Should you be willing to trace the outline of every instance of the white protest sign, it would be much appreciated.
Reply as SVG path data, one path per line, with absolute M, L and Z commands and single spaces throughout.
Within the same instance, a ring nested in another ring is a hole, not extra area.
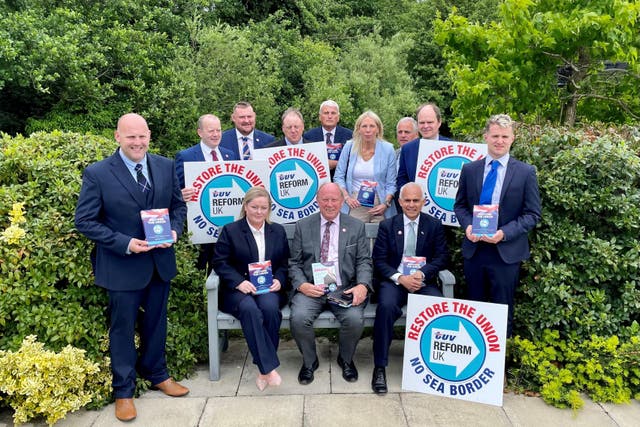
M 409 294 L 408 298 L 403 367 L 402 389 L 463 400 L 502 406 L 506 342 L 507 305 Z
M 187 203 L 187 219 L 188 231 L 192 233 L 190 241 L 195 244 L 216 242 L 223 226 L 238 219 L 245 193 L 250 187 L 259 186 L 269 189 L 268 176 L 269 169 L 266 161 L 247 161 L 213 162 L 185 162 L 184 166 L 186 187 L 195 187 L 196 193 Z
M 278 223 L 287 223 L 294 222 L 319 211 L 316 196 L 319 186 L 325 182 L 330 182 L 328 162 L 325 142 L 318 142 L 298 145 L 264 148 L 254 150 L 253 159 L 266 161 L 270 169 L 269 178 L 272 206 L 271 221 Z
M 425 190 L 425 204 L 422 211 L 438 219 L 445 225 L 459 226 L 453 208 L 457 192 L 461 169 L 464 164 L 486 157 L 487 151 L 486 144 L 465 143 L 452 141 L 429 140 L 421 139 L 419 147 L 415 181 Z

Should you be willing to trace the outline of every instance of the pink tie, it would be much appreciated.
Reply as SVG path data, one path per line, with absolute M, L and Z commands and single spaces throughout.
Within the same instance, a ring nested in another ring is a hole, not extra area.
M 321 245 L 320 258 L 321 263 L 326 263 L 328 260 L 330 241 L 330 228 L 332 224 L 332 221 L 328 221 L 326 224 L 322 239 Z
M 215 150 L 212 150 L 211 153 L 213 161 L 218 161 L 218 159 L 217 154 Z

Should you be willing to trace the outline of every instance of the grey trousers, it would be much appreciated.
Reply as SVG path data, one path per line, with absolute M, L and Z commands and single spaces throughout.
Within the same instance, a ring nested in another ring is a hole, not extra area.
M 326 297 L 315 298 L 309 297 L 300 292 L 295 292 L 291 302 L 291 312 L 290 323 L 292 335 L 303 357 L 303 364 L 310 369 L 317 357 L 313 323 L 323 310 L 330 309 L 341 324 L 339 332 L 339 353 L 342 359 L 347 363 L 351 362 L 364 328 L 364 309 L 368 300 L 357 306 L 343 308 L 333 304 L 329 304 Z

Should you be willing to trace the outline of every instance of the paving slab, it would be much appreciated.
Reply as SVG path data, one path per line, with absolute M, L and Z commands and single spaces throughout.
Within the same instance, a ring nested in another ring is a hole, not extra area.
M 617 425 L 622 427 L 631 426 L 635 427 L 640 425 L 640 401 L 634 400 L 627 404 L 619 404 L 601 403 L 600 405 Z
M 294 341 L 292 340 L 281 342 L 278 351 L 278 355 L 281 364 L 278 371 L 282 378 L 282 384 L 278 387 L 268 387 L 262 393 L 256 388 L 255 380 L 259 372 L 253 363 L 249 354 L 238 389 L 238 396 L 269 395 L 291 395 L 326 394 L 331 393 L 330 383 L 331 361 L 331 349 L 333 345 L 328 339 L 322 337 L 317 340 L 316 346 L 319 362 L 319 367 L 314 374 L 314 380 L 311 384 L 305 385 L 299 384 L 297 379 L 299 370 L 302 365 L 302 357 Z
M 197 427 L 207 401 L 207 398 L 193 398 L 183 397 L 179 398 L 136 399 L 135 403 L 137 411 L 137 418 L 132 421 L 126 423 L 127 426 L 154 427 Z M 98 417 L 91 426 L 94 427 L 122 427 L 124 424 L 115 418 L 115 404 L 111 404 L 102 409 Z
M 574 411 L 570 409 L 560 409 L 546 404 L 541 398 L 507 393 L 504 397 L 503 408 L 513 426 L 524 427 L 540 427 L 541 425 L 552 426 L 566 426 L 595 427 L 616 426 L 616 422 L 598 405 L 584 396 L 582 396 L 585 403 L 581 409 Z M 636 421 L 635 426 L 640 425 Z
M 459 426 L 490 427 L 508 426 L 512 425 L 501 407 L 418 393 L 402 393 L 400 396 L 409 427 L 437 426 Z
M 199 426 L 204 427 L 253 427 L 298 427 L 303 425 L 303 416 L 304 396 L 300 395 L 293 396 L 247 396 L 210 398 L 204 410 Z
M 407 425 L 400 399 L 397 394 L 389 394 L 383 397 L 372 394 L 331 394 L 329 395 L 314 395 L 305 397 L 304 414 L 304 427 L 342 426 L 357 427 L 399 427 Z

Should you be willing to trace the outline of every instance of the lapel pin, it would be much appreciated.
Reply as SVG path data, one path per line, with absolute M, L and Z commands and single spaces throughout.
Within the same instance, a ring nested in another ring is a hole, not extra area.
M 403 234 L 402 231 L 398 231 L 398 235 L 402 235 Z
M 342 228 L 342 232 L 345 233 L 346 233 L 346 228 Z

